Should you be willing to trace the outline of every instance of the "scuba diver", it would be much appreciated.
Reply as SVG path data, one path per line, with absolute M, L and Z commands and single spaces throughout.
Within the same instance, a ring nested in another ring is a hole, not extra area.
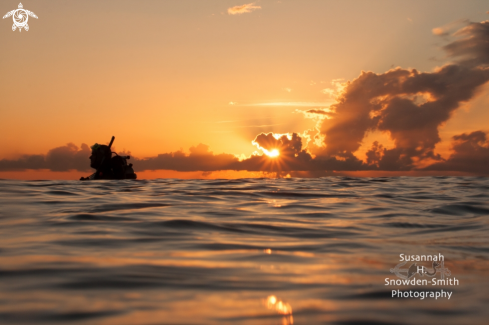
M 112 179 L 136 179 L 137 175 L 135 174 L 131 164 L 127 165 L 127 161 L 131 156 L 120 156 L 116 153 L 111 151 L 111 147 L 115 139 L 113 135 L 109 145 L 102 145 L 95 143 L 92 147 L 91 145 L 92 153 L 89 159 L 91 160 L 90 167 L 96 169 L 96 172 L 87 177 L 81 177 L 80 180 Z M 111 154 L 115 154 L 114 158 Z

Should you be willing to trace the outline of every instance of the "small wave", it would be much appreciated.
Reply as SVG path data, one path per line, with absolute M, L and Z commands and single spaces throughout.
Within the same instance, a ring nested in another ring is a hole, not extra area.
M 81 182 L 75 181 L 0 181 L 0 306 L 0 322 L 5 324 L 106 323 L 130 324 L 137 320 L 148 320 L 153 323 L 206 323 L 215 324 L 278 323 L 313 324 L 326 322 L 333 324 L 400 324 L 405 323 L 484 324 L 488 318 L 486 293 L 489 289 L 489 250 L 486 237 L 489 230 L 488 178 L 458 177 L 398 177 L 376 178 L 327 177 L 314 179 L 293 179 L 185 180 L 175 179 Z M 393 299 L 384 284 L 385 277 L 395 277 L 389 270 L 399 263 L 399 253 L 414 254 L 443 254 L 453 277 L 460 278 L 461 286 L 442 288 L 454 292 L 451 300 Z M 264 298 L 273 296 L 287 308 L 287 318 L 277 312 L 285 309 L 264 307 Z
M 79 194 L 72 192 L 68 191 L 64 191 L 57 190 L 53 191 L 49 191 L 45 193 L 47 194 L 56 195 L 62 195 L 75 196 L 79 195 Z
M 438 207 L 431 210 L 431 212 L 436 213 L 451 215 L 464 215 L 468 213 L 483 215 L 489 215 L 489 209 L 487 208 L 475 206 L 475 204 L 481 204 L 478 202 L 470 204 L 464 203 L 456 204 L 450 204 Z
M 127 311 L 121 310 L 103 310 L 101 311 L 86 311 L 60 312 L 59 313 L 46 311 L 42 312 L 31 312 L 27 313 L 23 312 L 0 312 L 0 318 L 3 322 L 22 323 L 31 323 L 46 322 L 61 323 L 88 320 L 92 320 L 105 317 L 121 315 L 127 313 Z
M 103 204 L 90 209 L 90 212 L 94 213 L 99 212 L 105 212 L 121 210 L 133 210 L 149 208 L 161 207 L 165 207 L 170 206 L 170 204 L 160 203 L 120 203 L 118 204 Z

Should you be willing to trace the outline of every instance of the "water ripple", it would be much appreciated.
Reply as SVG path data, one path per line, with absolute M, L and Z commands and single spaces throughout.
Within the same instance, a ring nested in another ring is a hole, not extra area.
M 190 324 L 415 324 L 485 324 L 489 316 L 487 294 L 489 288 L 489 179 L 474 177 L 392 177 L 372 178 L 328 177 L 313 179 L 279 179 L 189 180 L 167 179 L 80 182 L 76 181 L 22 181 L 0 180 L 0 323 L 5 324 L 49 324 L 53 323 L 100 324 L 152 324 L 167 323 Z M 396 278 L 389 270 L 399 263 L 400 254 L 440 254 L 445 256 L 445 265 L 460 282 L 460 286 L 422 287 L 418 290 L 449 290 L 454 293 L 451 299 L 428 300 L 393 298 L 391 289 L 414 290 L 412 286 L 386 287 L 384 278 Z

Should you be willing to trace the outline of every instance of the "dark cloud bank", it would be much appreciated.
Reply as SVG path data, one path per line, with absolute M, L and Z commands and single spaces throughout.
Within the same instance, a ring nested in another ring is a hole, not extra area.
M 489 22 L 470 23 L 455 34 L 458 39 L 443 47 L 453 62 L 444 66 L 433 72 L 420 72 L 415 69 L 394 69 L 381 74 L 362 72 L 360 76 L 348 84 L 331 109 L 334 113 L 328 113 L 332 118 L 323 120 L 318 135 L 323 141 L 323 146 L 316 146 L 311 143 L 305 148 L 305 140 L 297 134 L 275 138 L 271 133 L 258 135 L 253 141 L 260 147 L 270 151 L 278 148 L 281 157 L 273 159 L 265 155 L 255 155 L 240 161 L 232 154 L 213 154 L 206 145 L 201 144 L 190 148 L 189 155 L 181 151 L 162 154 L 155 157 L 142 159 L 132 158 L 137 171 L 148 170 L 202 171 L 237 170 L 279 172 L 304 171 L 319 175 L 329 171 L 411 171 L 415 170 L 467 172 L 489 176 L 489 141 L 486 133 L 480 130 L 454 136 L 452 144 L 453 154 L 446 160 L 434 152 L 435 145 L 441 141 L 438 130 L 464 102 L 469 101 L 489 78 Z M 49 169 L 53 171 L 88 170 L 90 150 L 85 143 L 80 149 L 72 144 L 50 150 L 46 155 L 27 155 L 14 160 L 0 159 L 0 171 L 35 169 Z M 396 146 L 392 149 L 387 149 L 375 141 L 368 153 L 365 163 L 352 155 L 360 146 L 367 132 L 376 130 L 389 133 Z M 429 166 L 418 170 L 415 164 L 420 161 L 430 161 Z M 310 114 L 324 115 L 324 111 L 310 110 Z

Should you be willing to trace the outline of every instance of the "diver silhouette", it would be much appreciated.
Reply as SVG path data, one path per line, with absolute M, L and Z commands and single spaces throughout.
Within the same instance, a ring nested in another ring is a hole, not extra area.
M 92 153 L 90 157 L 90 167 L 96 169 L 96 172 L 87 177 L 81 177 L 80 180 L 112 179 L 136 179 L 137 175 L 135 174 L 131 164 L 127 164 L 127 160 L 130 159 L 130 156 L 120 156 L 116 153 L 111 151 L 111 147 L 115 139 L 113 135 L 108 146 L 96 143 L 91 147 Z M 111 157 L 113 153 L 115 156 Z

